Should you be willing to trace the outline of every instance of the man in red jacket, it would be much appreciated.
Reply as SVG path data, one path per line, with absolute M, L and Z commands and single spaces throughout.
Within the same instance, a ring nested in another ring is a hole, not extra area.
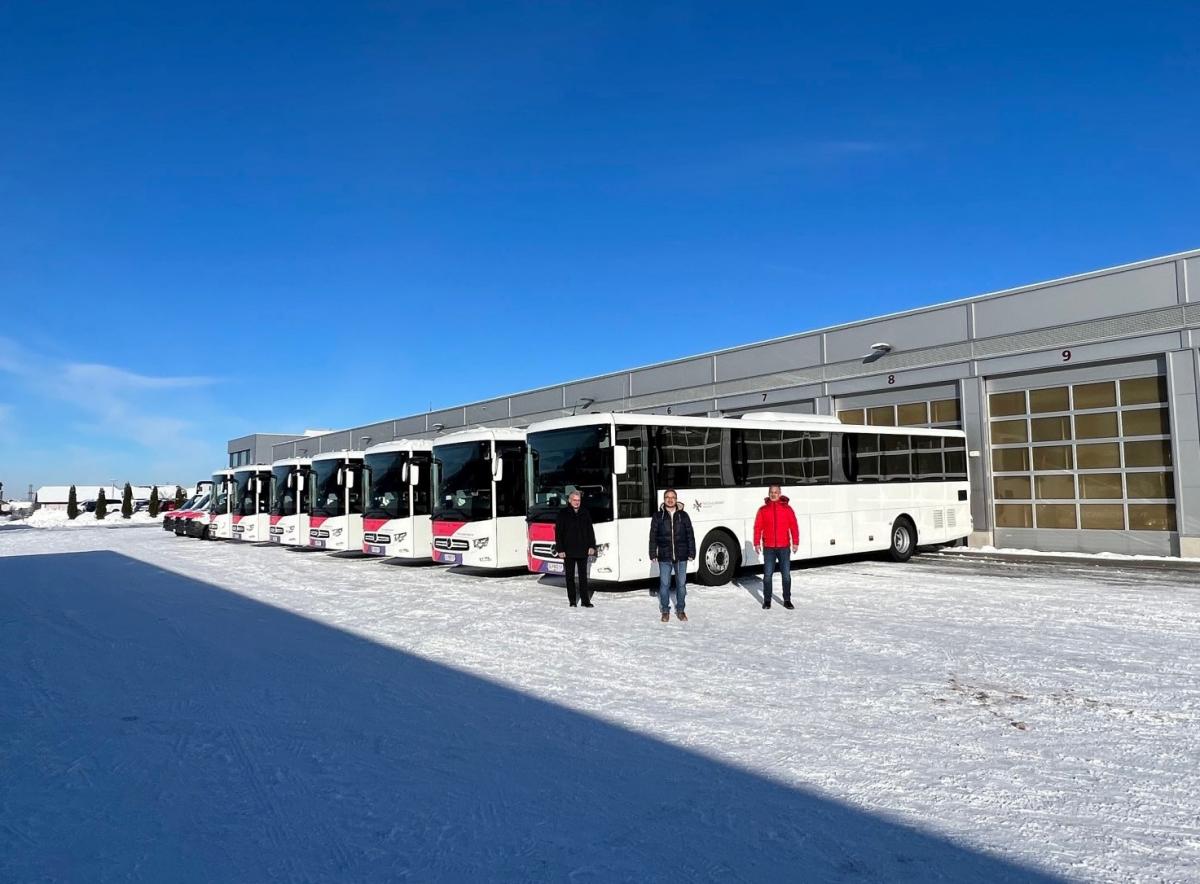
M 753 544 L 756 552 L 764 557 L 763 590 L 763 610 L 771 607 L 773 574 L 777 568 L 781 574 L 784 607 L 792 610 L 790 565 L 791 555 L 798 552 L 799 532 L 797 519 L 787 497 L 782 496 L 780 485 L 771 485 L 764 504 L 757 513 L 753 530 Z

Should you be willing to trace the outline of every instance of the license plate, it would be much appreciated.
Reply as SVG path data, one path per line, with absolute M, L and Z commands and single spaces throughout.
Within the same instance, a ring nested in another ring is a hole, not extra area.
M 551 573 L 564 573 L 564 567 L 562 564 L 550 563 L 547 566 L 547 571 Z
M 320 548 L 325 548 L 327 543 L 323 540 L 314 540 L 310 542 L 312 546 Z
M 371 554 L 378 555 L 386 555 L 386 550 L 384 546 L 369 545 L 368 550 Z

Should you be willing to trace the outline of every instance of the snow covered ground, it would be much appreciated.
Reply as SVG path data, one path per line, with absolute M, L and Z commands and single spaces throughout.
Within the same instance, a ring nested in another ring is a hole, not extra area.
M 594 609 L 568 609 L 563 589 L 528 575 L 491 577 L 177 538 L 159 530 L 97 530 L 0 532 L 0 881 L 27 881 L 624 880 L 821 881 L 1200 881 L 1200 596 L 1189 574 L 951 560 L 845 561 L 795 574 L 796 610 L 760 610 L 757 574 L 722 589 L 690 588 L 687 623 L 662 624 L 645 590 L 599 594 Z

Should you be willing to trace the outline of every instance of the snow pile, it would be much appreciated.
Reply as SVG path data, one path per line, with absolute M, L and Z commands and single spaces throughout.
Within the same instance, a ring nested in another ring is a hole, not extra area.
M 89 527 L 102 528 L 142 527 L 161 523 L 161 516 L 151 518 L 147 512 L 135 513 L 127 520 L 121 517 L 119 501 L 115 507 L 110 507 L 105 519 L 97 520 L 94 513 L 81 512 L 75 520 L 70 520 L 65 510 L 38 509 L 24 518 L 11 520 L 4 525 L 55 529 L 62 528 L 80 529 Z
M 1193 558 L 1173 556 L 1159 556 L 1139 554 L 1124 554 L 1109 552 L 1091 553 L 1068 551 L 1057 552 L 1016 548 L 999 548 L 989 545 L 978 547 L 973 547 L 966 550 L 959 549 L 956 554 L 967 554 L 974 552 L 986 554 L 1010 555 L 1048 557 L 1067 557 L 1083 559 L 1102 559 L 1127 560 L 1132 562 L 1141 561 L 1182 562 L 1200 562 L 1200 558 Z

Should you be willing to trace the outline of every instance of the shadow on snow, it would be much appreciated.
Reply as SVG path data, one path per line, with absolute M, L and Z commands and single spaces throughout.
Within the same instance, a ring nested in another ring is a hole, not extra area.
M 453 880 L 1051 881 L 1055 878 L 823 796 L 778 782 L 119 554 L 89 552 L 0 558 L 0 767 L 5 772 L 0 811 L 0 880 L 260 881 L 265 880 Z

